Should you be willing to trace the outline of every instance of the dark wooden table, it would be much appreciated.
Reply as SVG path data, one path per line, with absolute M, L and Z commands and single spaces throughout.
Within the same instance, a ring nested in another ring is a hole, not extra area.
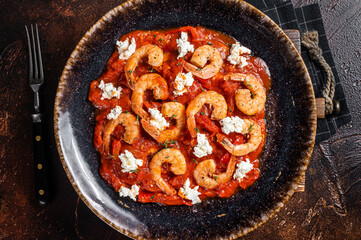
M 41 32 L 46 81 L 44 85 L 43 102 L 43 111 L 46 117 L 46 129 L 50 134 L 53 130 L 52 122 L 54 98 L 61 73 L 70 54 L 85 32 L 105 13 L 122 2 L 115 0 L 91 0 L 56 1 L 26 0 L 21 1 L 1 0 L 0 5 L 0 52 L 0 182 L 0 239 L 128 239 L 97 218 L 78 197 L 66 176 L 59 159 L 53 137 L 46 139 L 49 144 L 51 174 L 53 194 L 51 203 L 45 206 L 38 206 L 34 195 L 31 135 L 32 92 L 28 86 L 28 66 L 24 24 L 39 23 Z M 296 6 L 317 2 L 320 4 L 326 31 L 340 77 L 343 84 L 353 119 L 352 123 L 339 129 L 336 135 L 315 147 L 306 178 L 306 190 L 302 193 L 295 193 L 279 213 L 265 224 L 242 239 L 361 239 L 361 107 L 361 0 L 292 0 Z

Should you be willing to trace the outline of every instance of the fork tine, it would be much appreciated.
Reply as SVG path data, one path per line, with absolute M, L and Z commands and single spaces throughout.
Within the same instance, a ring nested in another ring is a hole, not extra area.
M 31 27 L 32 43 L 33 47 L 34 63 L 34 78 L 37 79 L 38 79 L 38 69 L 37 56 L 35 42 L 34 33 L 33 26 L 31 23 Z
M 38 26 L 36 23 L 36 30 L 37 46 L 38 53 L 39 68 L 40 78 L 42 81 L 44 76 L 43 71 L 42 57 L 41 53 L 40 42 L 38 30 Z
M 29 57 L 29 78 L 32 78 L 33 76 L 33 62 L 32 57 L 31 42 L 28 29 L 27 26 L 25 26 L 27 38 L 28 43 Z

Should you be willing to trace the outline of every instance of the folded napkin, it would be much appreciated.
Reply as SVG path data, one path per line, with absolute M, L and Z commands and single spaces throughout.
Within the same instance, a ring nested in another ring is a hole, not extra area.
M 274 21 L 283 29 L 294 29 L 299 30 L 301 34 L 306 32 L 315 30 L 318 31 L 319 37 L 319 45 L 323 52 L 323 56 L 331 68 L 335 78 L 335 92 L 334 99 L 340 102 L 340 106 L 341 112 L 337 115 L 326 115 L 326 119 L 318 119 L 317 123 L 316 144 L 331 137 L 332 135 L 336 133 L 336 129 L 350 122 L 351 120 L 351 116 L 346 101 L 345 96 L 335 65 L 325 32 L 320 9 L 318 4 L 312 4 L 297 8 L 295 8 L 290 0 L 246 0 L 246 1 L 262 11 Z M 322 90 L 326 80 L 319 68 L 315 63 L 310 60 L 306 48 L 302 47 L 301 54 L 311 77 L 316 97 L 322 97 Z

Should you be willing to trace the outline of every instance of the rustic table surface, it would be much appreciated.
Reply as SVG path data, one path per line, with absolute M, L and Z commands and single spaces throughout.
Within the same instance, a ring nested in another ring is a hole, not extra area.
M 86 31 L 105 13 L 122 2 L 121 0 L 75 0 L 71 1 L 57 0 L 48 1 L 34 0 L 13 1 L 9 0 L 1 0 L 0 5 L 0 104 L 0 239 L 129 239 L 107 225 L 89 210 L 85 204 L 80 200 L 66 176 L 58 156 L 53 136 L 48 139 L 49 144 L 51 175 L 53 194 L 51 203 L 45 206 L 38 206 L 34 193 L 33 172 L 33 156 L 31 136 L 31 118 L 33 94 L 28 85 L 28 63 L 24 24 L 39 23 L 42 37 L 42 46 L 46 80 L 42 98 L 48 133 L 53 131 L 52 123 L 54 99 L 59 79 L 64 66 L 73 49 Z M 305 192 L 296 192 L 279 213 L 259 228 L 241 239 L 361 239 L 361 92 L 361 0 L 293 0 L 295 6 L 319 2 L 328 39 L 345 92 L 353 120 L 351 124 L 343 127 L 330 139 L 316 146 L 307 172 Z

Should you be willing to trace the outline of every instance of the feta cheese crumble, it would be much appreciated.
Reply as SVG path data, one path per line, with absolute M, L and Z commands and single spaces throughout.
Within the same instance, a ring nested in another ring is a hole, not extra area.
M 235 65 L 239 63 L 239 67 L 242 68 L 248 65 L 247 58 L 244 57 L 239 55 L 246 54 L 251 54 L 251 50 L 243 46 L 241 46 L 239 42 L 236 42 L 234 45 L 233 43 L 230 52 L 230 54 L 227 59 L 230 63 Z
M 116 108 L 113 108 L 107 116 L 107 118 L 108 120 L 117 119 L 122 112 L 122 108 L 118 106 L 114 107 Z
M 246 131 L 245 127 L 246 127 L 244 120 L 240 118 L 237 116 L 233 116 L 231 117 L 227 117 L 222 119 L 220 122 L 222 126 L 222 131 L 226 134 L 228 134 L 232 132 L 243 133 L 247 132 Z
M 194 148 L 194 152 L 193 152 L 195 156 L 199 158 L 203 157 L 212 153 L 213 148 L 211 147 L 205 134 L 203 134 L 197 133 L 197 141 L 198 145 L 195 147 Z
M 122 197 L 130 197 L 132 200 L 136 201 L 136 198 L 139 194 L 139 186 L 137 186 L 136 184 L 134 185 L 130 188 L 125 188 L 127 187 L 122 186 L 119 192 L 119 196 Z
M 157 129 L 161 131 L 165 129 L 167 127 L 169 127 L 169 123 L 167 122 L 163 116 L 158 110 L 159 109 L 153 108 L 149 108 L 148 110 L 151 115 L 151 117 L 150 124 L 157 128 Z
M 122 172 L 133 172 L 137 170 L 138 168 L 138 166 L 142 166 L 143 164 L 143 160 L 139 159 L 136 159 L 130 151 L 126 150 L 125 151 L 125 152 L 119 155 L 119 157 L 122 163 L 121 165 L 122 169 L 123 167 Z
M 177 39 L 176 40 L 177 45 L 179 53 L 178 57 L 176 58 L 178 59 L 185 56 L 187 53 L 188 52 L 194 52 L 194 45 L 190 44 L 190 42 L 188 42 L 188 34 L 185 32 L 181 32 L 181 38 Z
M 122 87 L 119 86 L 118 88 L 114 87 L 115 86 L 111 83 L 105 83 L 103 82 L 105 81 L 101 80 L 99 85 L 97 86 L 103 91 L 102 95 L 101 100 L 108 99 L 112 99 L 110 98 L 115 97 L 119 99 L 121 91 L 122 91 Z
M 177 96 L 183 95 L 187 91 L 186 87 L 192 86 L 194 80 L 191 72 L 189 72 L 185 74 L 184 73 L 180 73 L 176 76 L 174 84 L 175 84 L 175 91 L 173 91 L 174 95 Z
M 245 177 L 247 173 L 253 169 L 253 165 L 250 162 L 248 158 L 246 158 L 246 161 L 242 161 L 241 163 L 237 164 L 237 168 L 234 174 L 233 178 L 236 179 L 241 180 Z
M 193 188 L 194 189 L 190 188 L 190 181 L 191 180 L 187 179 L 183 187 L 181 187 L 179 191 L 179 195 L 183 198 L 185 198 L 192 201 L 192 204 L 196 204 L 201 202 L 200 198 L 198 196 L 202 193 L 198 192 L 199 185 Z
M 134 38 L 131 39 L 131 43 L 129 43 L 129 39 L 128 38 L 124 41 L 117 41 L 116 43 L 118 50 L 119 55 L 119 59 L 126 60 L 128 60 L 133 53 L 135 52 L 136 48 L 136 43 Z

